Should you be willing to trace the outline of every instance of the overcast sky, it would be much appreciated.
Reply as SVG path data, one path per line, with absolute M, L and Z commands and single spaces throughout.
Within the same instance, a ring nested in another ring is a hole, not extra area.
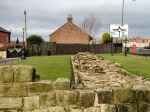
M 28 28 L 28 32 L 29 34 L 34 33 L 42 35 L 47 41 L 48 39 L 48 35 L 52 32 L 57 28 L 62 25 L 66 22 L 66 18 L 68 14 L 72 14 L 74 18 L 74 22 L 77 24 L 81 24 L 84 20 L 86 18 L 90 16 L 90 15 L 94 15 L 96 18 L 96 29 L 94 34 L 97 38 L 100 37 L 101 32 L 105 32 L 109 30 L 109 24 L 119 24 L 121 21 L 121 6 L 122 0 L 1 0 L 0 5 L 0 26 L 1 26 L 12 31 L 12 35 L 14 39 L 16 36 L 20 37 L 22 28 L 24 24 L 24 21 L 23 12 L 25 8 L 27 10 Z M 150 36 L 150 1 L 148 0 L 137 0 L 134 2 L 131 0 L 126 0 L 125 15 L 125 23 L 130 25 L 129 26 L 129 35 L 132 36 Z

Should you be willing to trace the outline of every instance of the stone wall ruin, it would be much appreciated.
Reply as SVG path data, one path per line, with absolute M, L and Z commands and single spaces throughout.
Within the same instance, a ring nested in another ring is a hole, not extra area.
M 150 81 L 144 79 L 140 77 L 134 76 L 129 76 L 127 72 L 121 68 L 119 64 L 114 64 L 102 58 L 99 58 L 93 54 L 85 53 L 80 53 L 72 57 L 71 61 L 73 70 L 73 72 L 71 80 L 67 79 L 57 79 L 56 81 L 42 80 L 37 80 L 37 76 L 34 68 L 30 66 L 20 65 L 12 65 L 0 66 L 0 112 L 150 112 Z
M 150 112 L 150 101 L 149 103 L 150 95 L 150 81 L 140 77 L 134 75 L 130 75 L 126 70 L 122 69 L 120 64 L 116 63 L 113 63 L 107 60 L 106 59 L 105 61 L 103 57 L 97 57 L 96 55 L 88 53 L 78 53 L 78 54 L 72 57 L 72 61 L 73 71 L 74 78 L 71 80 L 72 88 L 77 88 L 75 89 L 94 91 L 95 95 L 95 99 L 94 106 L 99 107 L 101 108 L 99 112 Z

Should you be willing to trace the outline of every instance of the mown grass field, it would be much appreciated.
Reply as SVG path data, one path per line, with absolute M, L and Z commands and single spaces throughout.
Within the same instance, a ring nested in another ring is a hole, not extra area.
M 46 80 L 54 80 L 61 77 L 65 78 L 69 78 L 70 76 L 71 69 L 70 68 L 70 56 L 65 55 L 63 56 L 42 56 L 28 57 L 27 60 L 21 61 L 16 63 L 19 64 L 32 65 L 36 70 L 38 75 L 40 75 L 41 79 Z
M 16 63 L 20 64 L 31 65 L 35 67 L 37 72 L 41 77 L 41 79 L 48 80 L 54 80 L 58 78 L 70 78 L 71 70 L 70 60 L 70 56 L 68 55 L 64 55 L 62 56 L 47 56 L 31 57 L 27 58 L 27 60 L 19 62 Z M 129 55 L 126 57 L 121 54 L 116 54 L 113 56 L 112 56 L 109 54 L 100 54 L 97 56 L 103 56 L 104 58 L 121 64 L 123 68 L 130 72 L 132 74 L 141 75 L 147 78 L 150 78 L 150 58 L 148 59 L 145 58 L 145 57 Z

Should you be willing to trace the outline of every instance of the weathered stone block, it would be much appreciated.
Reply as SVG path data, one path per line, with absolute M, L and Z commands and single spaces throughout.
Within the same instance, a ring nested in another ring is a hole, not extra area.
M 140 102 L 142 102 L 146 100 L 145 93 L 145 91 L 144 91 L 140 89 L 141 90 L 137 89 L 139 90 L 134 90 L 136 91 L 136 95 L 137 103 Z
M 115 105 L 116 112 L 128 112 L 128 108 L 122 104 L 119 104 Z
M 33 75 L 34 77 L 35 70 L 32 68 L 34 67 L 22 65 L 7 65 L 5 66 L 0 66 L 0 82 L 6 83 L 15 82 L 28 82 L 32 81 Z
M 29 92 L 30 93 L 36 93 L 47 92 L 52 90 L 52 82 L 50 81 L 42 81 L 38 82 L 31 82 L 28 84 Z
M 82 91 L 78 91 L 78 99 L 77 104 L 82 107 L 89 107 L 94 106 L 95 97 L 95 93 L 93 91 L 83 90 Z
M 64 107 L 57 106 L 55 107 L 50 107 L 48 108 L 49 112 L 66 112 Z
M 139 102 L 145 102 L 150 103 L 150 90 L 145 90 L 139 89 L 141 90 L 136 90 L 136 95 L 138 103 Z
M 19 109 L 23 106 L 22 99 L 23 98 L 15 97 L 0 97 L 0 110 L 5 109 Z
M 83 112 L 101 112 L 101 108 L 99 107 L 91 107 L 83 110 L 85 111 Z M 110 110 L 109 112 L 111 112 Z M 106 111 L 105 110 L 105 112 L 106 112 Z
M 66 90 L 70 89 L 70 80 L 68 79 L 62 78 L 58 78 L 53 84 L 53 88 L 59 90 Z
M 51 91 L 51 92 L 40 94 L 40 106 L 43 107 L 56 106 L 56 92 L 55 91 Z
M 57 90 L 56 93 L 56 101 L 57 105 L 65 106 L 66 105 L 72 105 L 76 104 L 77 100 L 77 95 L 79 94 L 75 91 L 59 90 Z
M 37 109 L 32 111 L 32 112 L 49 112 L 48 109 L 48 108 L 44 109 Z M 31 112 L 31 111 L 27 111 L 27 112 Z
M 113 101 L 115 104 L 126 103 L 135 103 L 136 101 L 136 91 L 129 89 L 116 89 L 118 90 L 114 90 L 113 93 Z
M 6 110 L 0 110 L 0 112 L 20 112 L 22 111 L 16 110 L 10 110 L 4 109 Z
M 70 112 L 72 111 L 76 111 L 77 112 L 79 109 L 79 112 L 83 112 L 85 108 L 83 107 L 81 107 L 77 105 L 69 105 L 68 107 L 67 105 L 65 109 Z
M 16 97 L 27 96 L 28 94 L 27 85 L 22 83 L 3 83 L 1 84 L 0 85 L 0 96 L 9 97 Z
M 12 66 L 0 66 L 0 82 L 6 83 L 9 82 L 13 82 L 14 78 L 13 80 L 13 70 Z
M 35 76 L 34 72 L 34 68 L 30 66 L 20 65 L 16 65 L 18 66 L 14 66 L 14 82 L 31 82 L 33 78 L 34 74 Z
M 23 106 L 23 110 L 26 111 L 28 110 L 29 111 L 36 109 L 39 109 L 39 96 L 33 96 L 29 97 L 24 97 L 23 100 L 24 105 Z
M 83 112 L 85 110 L 77 108 L 75 109 L 76 108 L 72 108 L 68 111 L 71 112 Z
M 98 92 L 97 90 L 98 98 L 98 103 L 101 104 L 111 104 L 113 101 L 113 95 L 112 90 L 99 90 Z
M 142 103 L 142 102 L 138 104 L 138 112 L 150 112 L 150 104 L 144 103 Z
M 134 104 L 121 104 L 115 105 L 116 111 L 119 112 L 138 112 L 137 104 L 136 103 Z M 140 112 L 140 111 L 139 110 L 139 112 Z
M 126 109 L 127 107 L 127 112 L 138 112 L 137 105 L 138 104 L 125 104 Z
M 100 112 L 116 112 L 116 110 L 115 105 L 105 104 L 100 104 Z
M 145 93 L 146 100 L 145 101 L 150 104 L 150 90 L 147 90 Z

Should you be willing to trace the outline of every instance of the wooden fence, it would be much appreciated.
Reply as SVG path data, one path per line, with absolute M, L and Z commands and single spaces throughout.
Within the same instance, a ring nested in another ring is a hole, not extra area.
M 86 52 L 101 53 L 109 53 L 113 51 L 115 53 L 122 52 L 122 45 L 120 44 L 112 44 L 114 45 L 110 44 L 95 44 L 91 45 L 87 44 L 53 44 L 53 45 L 50 50 L 49 49 L 50 54 L 55 54 L 53 55 L 58 54 L 75 54 L 79 52 Z
M 65 44 L 49 43 L 42 43 L 44 44 L 31 46 L 28 49 L 28 56 L 41 55 L 54 55 L 71 54 L 75 54 L 79 52 L 85 52 L 102 53 L 109 53 L 113 51 L 115 53 L 121 52 L 122 50 L 122 45 L 120 44 L 113 44 L 113 46 L 112 48 L 112 44 L 91 44 L 93 45 L 87 44 Z

